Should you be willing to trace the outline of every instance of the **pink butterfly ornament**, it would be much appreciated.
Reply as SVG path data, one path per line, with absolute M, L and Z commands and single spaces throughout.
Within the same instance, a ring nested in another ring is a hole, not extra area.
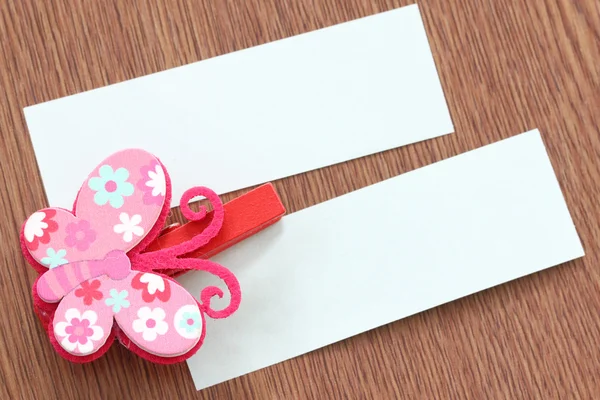
M 202 233 L 187 241 L 165 249 L 144 252 L 145 248 L 159 235 L 169 211 L 171 193 L 168 173 L 158 159 L 150 153 L 137 149 L 129 149 L 111 155 L 94 169 L 78 193 L 73 212 L 58 208 L 45 208 L 31 215 L 22 227 L 21 234 L 22 251 L 31 265 L 41 273 L 32 289 L 37 312 L 47 323 L 48 336 L 59 354 L 73 362 L 89 362 L 104 354 L 116 338 L 133 352 L 151 361 L 166 364 L 186 360 L 199 349 L 206 333 L 205 315 L 215 318 L 224 318 L 236 311 L 241 300 L 239 283 L 233 274 L 223 266 L 208 260 L 185 258 L 184 255 L 205 246 L 220 230 L 224 217 L 223 204 L 214 192 L 204 187 L 195 187 L 185 192 L 181 199 L 181 210 L 188 220 L 200 220 L 206 215 L 206 208 L 194 213 L 187 203 L 195 196 L 205 196 L 210 202 L 214 211 L 209 225 Z M 201 290 L 199 302 L 173 279 L 156 271 L 193 270 L 209 271 L 223 280 L 231 295 L 229 305 L 220 311 L 209 307 L 212 296 L 223 296 L 222 290 L 214 285 Z

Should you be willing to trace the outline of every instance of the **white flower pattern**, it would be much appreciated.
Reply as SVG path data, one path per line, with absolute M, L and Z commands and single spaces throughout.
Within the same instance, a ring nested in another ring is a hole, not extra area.
M 42 237 L 44 233 L 44 229 L 48 228 L 48 224 L 43 221 L 46 216 L 45 212 L 38 211 L 31 215 L 27 220 L 25 224 L 24 231 L 24 235 L 27 241 L 31 243 L 35 237 Z
M 161 196 L 165 196 L 166 192 L 166 181 L 163 169 L 161 167 L 158 163 L 155 167 L 155 171 L 149 171 L 148 174 L 149 180 L 144 184 L 152 189 L 151 195 L 155 197 L 160 195 Z
M 164 321 L 166 314 L 162 308 L 158 307 L 151 309 L 145 306 L 140 308 L 137 313 L 138 319 L 134 320 L 132 325 L 134 332 L 141 333 L 144 340 L 150 342 L 155 340 L 158 335 L 164 335 L 168 330 L 168 324 Z
M 93 341 L 98 341 L 104 337 L 104 332 L 102 327 L 94 325 L 97 321 L 98 317 L 95 311 L 89 310 L 80 313 L 76 308 L 70 308 L 65 313 L 65 321 L 60 321 L 54 325 L 54 331 L 55 335 L 60 342 L 61 347 L 71 353 L 83 355 L 92 353 L 94 349 L 94 345 Z
M 122 223 L 114 225 L 113 229 L 115 233 L 119 234 L 123 234 L 123 240 L 128 243 L 133 240 L 133 235 L 140 237 L 145 233 L 143 227 L 139 226 L 142 220 L 141 215 L 135 214 L 130 217 L 129 214 L 123 212 L 119 214 L 119 219 Z
M 203 324 L 201 313 L 197 304 L 188 304 L 178 309 L 174 316 L 173 325 L 177 333 L 181 336 L 187 339 L 197 339 L 201 337 Z
M 140 278 L 140 282 L 147 283 L 147 290 L 149 294 L 154 294 L 157 290 L 160 292 L 165 292 L 165 284 L 163 278 L 155 274 L 149 273 L 144 273 Z

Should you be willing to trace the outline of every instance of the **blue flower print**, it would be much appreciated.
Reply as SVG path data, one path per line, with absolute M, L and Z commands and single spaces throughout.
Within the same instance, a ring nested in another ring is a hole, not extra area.
M 108 306 L 112 306 L 112 312 L 117 313 L 123 308 L 127 308 L 130 306 L 130 302 L 126 299 L 128 295 L 127 290 L 123 290 L 119 292 L 114 288 L 109 291 L 110 297 L 105 300 L 105 304 Z
M 188 334 L 194 332 L 201 327 L 201 318 L 199 313 L 195 312 L 184 312 L 181 319 L 179 323 L 180 328 L 185 329 Z
M 47 265 L 51 269 L 68 263 L 67 259 L 64 258 L 67 254 L 66 250 L 62 249 L 56 250 L 50 247 L 46 251 L 47 257 L 41 259 L 42 264 Z
M 102 165 L 99 169 L 99 177 L 92 177 L 88 182 L 89 188 L 95 191 L 94 202 L 100 206 L 104 205 L 108 202 L 113 208 L 117 209 L 123 206 L 124 202 L 124 197 L 131 196 L 134 192 L 134 188 L 133 184 L 127 181 L 130 175 L 128 170 L 122 167 L 115 170 L 109 165 Z

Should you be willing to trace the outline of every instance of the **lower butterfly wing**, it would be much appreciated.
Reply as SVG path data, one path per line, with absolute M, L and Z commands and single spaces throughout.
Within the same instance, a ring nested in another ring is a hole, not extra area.
M 106 303 L 112 282 L 107 276 L 85 281 L 65 296 L 58 306 L 54 314 L 53 320 L 48 329 L 51 340 L 59 351 L 63 350 L 69 354 L 81 359 L 71 359 L 75 361 L 89 361 L 97 357 L 88 358 L 92 355 L 99 356 L 103 354 L 112 342 L 113 311 Z
M 205 331 L 205 321 L 195 298 L 176 282 L 163 275 L 134 271 L 125 279 L 113 282 L 119 285 L 119 289 L 112 292 L 118 298 L 115 303 L 123 305 L 114 309 L 114 318 L 125 337 L 121 338 L 125 345 L 143 357 L 155 360 L 153 356 L 179 361 L 186 358 L 199 348 L 204 337 Z M 142 351 L 131 347 L 131 343 Z M 127 300 L 124 304 L 121 299 Z

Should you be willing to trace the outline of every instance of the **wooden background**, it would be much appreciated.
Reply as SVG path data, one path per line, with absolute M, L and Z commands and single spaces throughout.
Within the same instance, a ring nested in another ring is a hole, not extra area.
M 29 214 L 47 205 L 22 112 L 23 107 L 402 6 L 411 1 L 377 0 L 178 0 L 153 1 L 3 0 L 0 4 L 0 196 L 2 263 L 0 270 L 0 398 L 103 398 L 323 399 L 336 398 L 600 398 L 600 193 L 600 2 L 596 0 L 424 0 L 419 3 L 457 133 L 275 182 L 288 211 L 292 212 L 422 166 L 536 127 L 540 128 L 586 252 L 586 257 L 420 314 L 283 363 L 197 393 L 185 364 L 172 366 L 153 366 L 116 345 L 101 359 L 88 365 L 71 365 L 55 354 L 33 312 L 29 291 L 35 273 L 21 257 L 17 239 L 19 227 Z

